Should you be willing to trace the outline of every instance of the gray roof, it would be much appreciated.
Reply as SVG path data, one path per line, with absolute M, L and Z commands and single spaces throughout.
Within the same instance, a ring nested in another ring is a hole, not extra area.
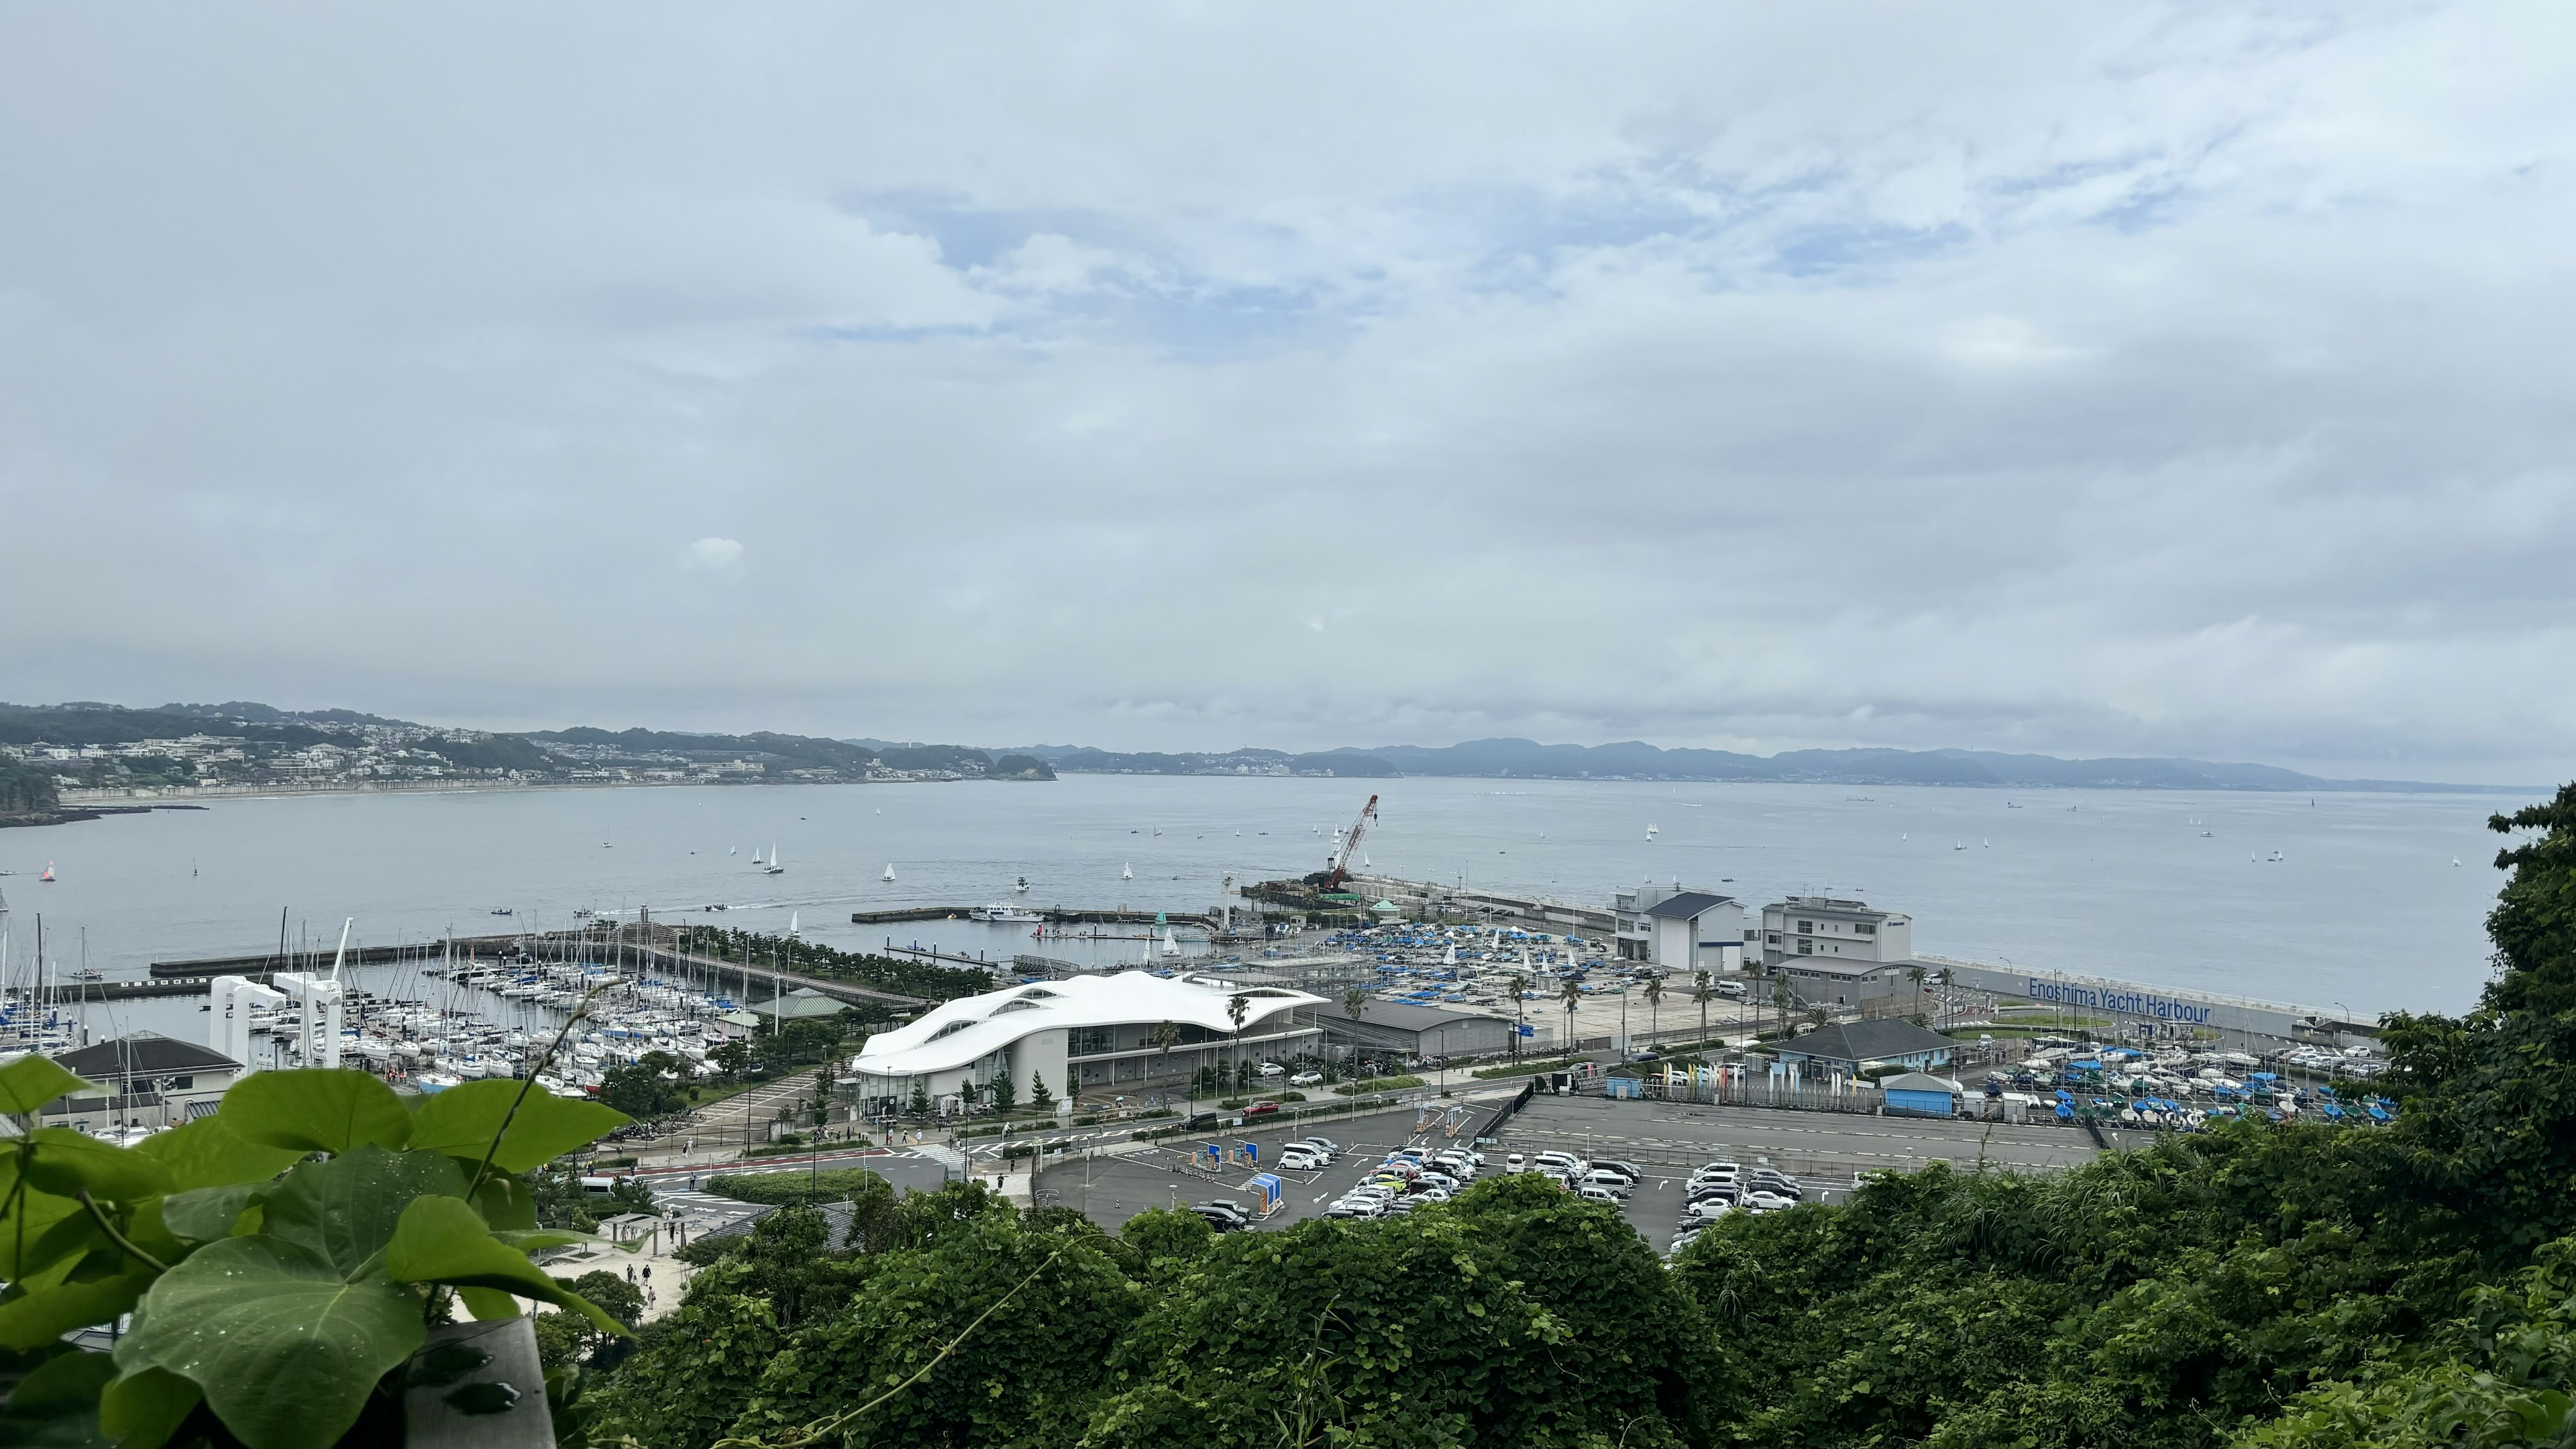
M 1863 976 L 1882 970 L 1908 970 L 1910 962 L 1871 961 L 1863 958 L 1828 955 L 1789 955 L 1782 958 L 1776 969 L 1789 972 L 1804 972 L 1851 977 Z
M 1883 1091 L 1894 1092 L 1900 1091 L 1941 1092 L 1953 1095 L 1964 1095 L 1966 1089 L 1959 1082 L 1927 1073 L 1909 1072 L 1884 1079 L 1880 1084 Z
M 1504 1019 L 1481 1014 L 1453 1012 L 1429 1007 L 1372 1000 L 1356 1019 L 1335 1000 L 1311 1008 L 1318 1020 L 1355 1021 L 1364 1026 L 1379 1026 L 1415 1032 L 1428 1031 L 1469 1022 Z
M 56 1064 L 84 1079 L 105 1085 L 131 1078 L 155 1077 L 238 1070 L 241 1064 L 207 1047 L 148 1032 L 138 1032 L 53 1057 Z
M 1709 892 L 1689 891 L 1670 896 L 1650 908 L 1644 914 L 1663 919 L 1691 919 L 1717 905 L 1730 903 L 1733 898 Z
M 1957 1040 L 1904 1020 L 1878 1019 L 1831 1025 L 1780 1044 L 1777 1050 L 1783 1054 L 1857 1063 L 1959 1047 Z

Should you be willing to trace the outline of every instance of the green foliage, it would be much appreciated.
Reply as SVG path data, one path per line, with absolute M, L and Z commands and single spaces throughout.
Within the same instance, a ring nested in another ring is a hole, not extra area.
M 0 815 L 23 814 L 43 814 L 57 809 L 60 803 L 58 789 L 53 772 L 40 765 L 0 757 Z
M 2496 867 L 2513 872 L 2486 924 L 2503 971 L 2486 991 L 2486 1003 L 2498 1012 L 2530 1011 L 2554 1015 L 2576 1010 L 2576 782 L 2562 787 L 2552 800 L 2490 819 L 2490 828 L 2502 834 L 2536 829 L 2539 838 L 2499 852 Z
M 618 1112 L 634 1118 L 647 1119 L 673 1115 L 687 1109 L 687 1095 L 678 1077 L 681 1061 L 670 1053 L 655 1051 L 645 1053 L 637 1062 L 616 1066 L 603 1074 L 598 1100 Z
M 5 1442 L 161 1444 L 202 1404 L 223 1431 L 252 1449 L 299 1449 L 338 1442 L 417 1348 L 452 1292 L 482 1313 L 515 1311 L 509 1293 L 552 1301 L 612 1334 L 624 1328 L 533 1267 L 526 1254 L 571 1239 L 534 1231 L 533 1195 L 511 1169 L 623 1122 L 614 1112 L 533 1096 L 504 1136 L 502 1092 L 470 1093 L 418 1117 L 380 1081 L 360 1072 L 285 1071 L 254 1074 L 233 1086 L 216 1115 L 123 1149 L 31 1120 L 47 1102 L 83 1085 L 39 1057 L 0 1066 L 0 1101 L 20 1127 L 0 1153 L 0 1346 L 38 1357 L 0 1410 Z M 60 1352 L 59 1335 L 133 1313 L 113 1355 Z
M 788 1206 L 803 1206 L 857 1199 L 891 1191 L 884 1178 L 864 1168 L 843 1168 L 812 1172 L 792 1171 L 719 1175 L 708 1181 L 707 1191 L 746 1202 Z
M 1051 1110 L 1054 1102 L 1054 1096 L 1039 1073 L 1032 1070 L 1029 1099 L 1031 1107 L 1041 1112 Z

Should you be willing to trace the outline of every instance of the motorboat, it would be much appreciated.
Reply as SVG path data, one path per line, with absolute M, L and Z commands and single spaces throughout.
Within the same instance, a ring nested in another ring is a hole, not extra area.
M 979 908 L 970 910 L 967 914 L 969 920 L 989 922 L 1016 923 L 1042 922 L 1045 918 L 1042 914 L 1023 908 L 998 902 Z

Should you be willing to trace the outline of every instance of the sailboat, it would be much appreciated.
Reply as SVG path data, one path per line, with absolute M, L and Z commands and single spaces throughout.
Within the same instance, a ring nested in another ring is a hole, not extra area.
M 738 854 L 738 847 L 734 846 L 728 846 L 728 855 L 730 856 Z
M 54 883 L 56 879 L 53 862 L 49 860 L 39 878 L 40 883 Z
M 1954 844 L 1954 851 L 1962 851 L 1966 848 L 1964 845 L 1964 839 L 1959 839 Z
M 895 868 L 892 863 L 888 863 L 881 877 L 882 881 L 890 883 L 896 880 Z
M 787 934 L 791 936 L 797 936 L 801 934 L 799 922 L 799 916 L 797 912 L 791 911 L 791 920 Z
M 1372 864 L 1367 853 L 1363 851 L 1361 863 L 1363 868 L 1368 868 Z
M 784 867 L 779 862 L 779 849 L 774 843 L 771 848 L 769 861 L 764 867 L 764 874 L 775 875 L 783 873 Z
M 1132 865 L 1123 863 L 1122 864 L 1121 880 L 1133 880 Z
M 1658 828 L 1654 825 L 1650 823 L 1646 828 L 1645 833 L 1646 839 L 1650 842 L 1656 838 L 1659 833 Z
M 1182 953 L 1181 948 L 1177 942 L 1172 927 L 1166 924 L 1162 946 L 1162 953 L 1167 957 L 1179 957 Z

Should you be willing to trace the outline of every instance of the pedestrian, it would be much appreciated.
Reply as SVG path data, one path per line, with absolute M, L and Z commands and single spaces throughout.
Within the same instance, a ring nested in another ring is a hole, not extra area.
M 631 1284 L 637 1281 L 634 1266 L 628 1265 L 625 1270 L 627 1281 Z
M 648 1263 L 642 1270 L 642 1277 L 648 1283 L 650 1282 L 652 1275 L 651 1267 Z

